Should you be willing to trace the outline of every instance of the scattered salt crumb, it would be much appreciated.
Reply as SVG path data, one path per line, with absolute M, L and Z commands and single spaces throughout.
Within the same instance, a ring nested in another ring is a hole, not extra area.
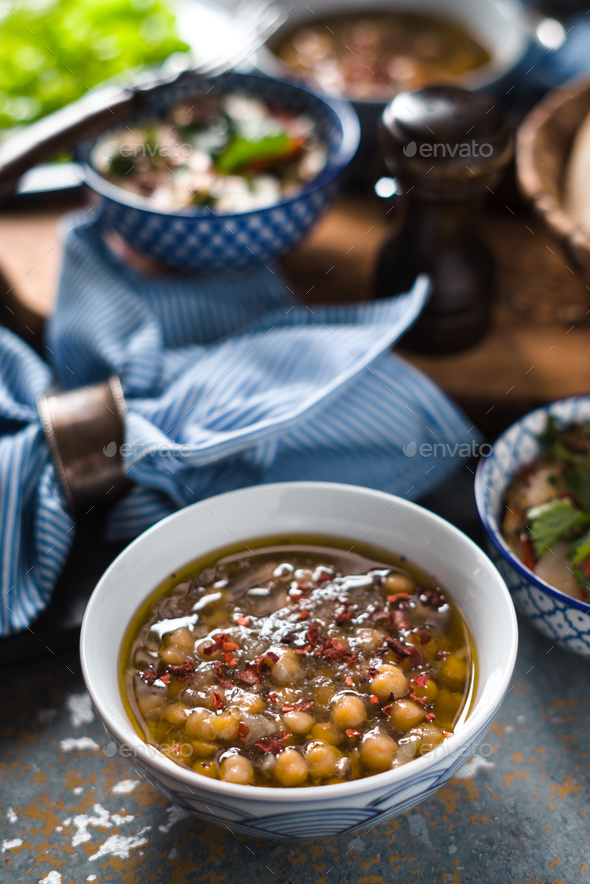
M 94 718 L 94 714 L 92 709 L 90 696 L 85 690 L 82 694 L 69 694 L 66 699 L 66 704 L 70 714 L 70 723 L 74 728 L 78 728 L 83 724 L 87 724 L 92 722 Z
M 186 817 L 190 815 L 187 811 L 179 807 L 173 805 L 165 809 L 169 817 L 168 823 L 157 826 L 160 831 L 165 833 L 169 831 L 173 825 Z
M 365 846 L 363 840 L 359 835 L 348 842 L 347 846 L 350 850 L 354 849 L 360 851 L 364 850 Z
M 23 844 L 23 840 L 19 838 L 15 838 L 15 839 L 3 841 L 1 846 L 2 854 L 12 849 L 20 846 Z
M 18 817 L 13 808 L 13 807 L 9 806 L 6 813 L 7 818 L 10 823 L 14 823 L 17 821 Z
M 86 881 L 92 881 L 96 880 L 97 876 L 93 874 L 86 878 Z
M 55 826 L 55 831 L 58 832 L 62 832 L 63 830 L 63 826 L 57 826 L 56 828 Z
M 173 847 L 168 856 L 168 860 L 173 860 L 179 857 L 179 853 L 176 847 Z
M 456 845 L 453 844 L 449 846 L 449 850 L 448 851 L 451 855 L 455 853 L 457 849 Z
M 525 723 L 526 719 L 524 715 L 519 715 L 516 720 L 517 722 L 517 723 L 521 724 Z
M 55 870 L 51 870 L 43 879 L 39 879 L 39 884 L 61 884 L 62 880 L 61 874 Z
M 114 794 L 120 794 L 124 795 L 129 794 L 140 784 L 140 780 L 136 779 L 127 779 L 119 782 L 115 784 L 111 790 Z
M 479 769 L 489 769 L 494 767 L 493 763 L 488 761 L 481 756 L 475 756 L 454 774 L 455 778 L 461 779 L 465 779 L 473 777 Z
M 420 839 L 427 845 L 431 844 L 428 833 L 425 820 L 419 813 L 413 813 L 408 818 L 409 829 L 411 835 Z
M 44 724 L 49 724 L 58 714 L 57 709 L 53 708 L 42 708 L 37 710 L 37 720 Z
M 504 727 L 504 733 L 508 733 L 508 734 L 513 732 L 513 726 L 511 725 L 506 725 L 508 726 Z
M 72 821 L 72 826 L 75 826 L 77 830 L 72 837 L 72 846 L 76 847 L 80 844 L 91 840 L 91 835 L 88 829 L 91 826 L 95 828 L 110 828 L 114 825 L 119 826 L 134 819 L 133 815 L 122 816 L 118 814 L 114 814 L 111 816 L 107 810 L 99 804 L 95 804 L 91 809 L 92 813 L 89 812 L 75 816 Z M 69 820 L 64 820 L 64 825 L 68 825 Z
M 65 752 L 80 751 L 96 751 L 100 748 L 95 741 L 88 737 L 81 737 L 79 738 L 67 738 L 60 741 L 59 746 L 60 749 Z
M 148 843 L 148 839 L 143 835 L 152 827 L 148 826 L 142 829 L 135 835 L 124 837 L 120 835 L 112 835 L 99 847 L 98 851 L 89 857 L 90 861 L 102 858 L 104 856 L 112 855 L 122 859 L 129 859 L 130 851 Z
M 83 793 L 84 787 L 82 786 L 76 786 L 78 787 L 73 787 L 73 790 L 72 790 L 75 795 L 79 795 Z

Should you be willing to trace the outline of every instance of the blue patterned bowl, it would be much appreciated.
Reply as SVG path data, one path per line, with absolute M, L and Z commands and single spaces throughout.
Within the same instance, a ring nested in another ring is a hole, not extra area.
M 515 473 L 538 455 L 542 447 L 537 438 L 545 427 L 548 415 L 553 415 L 563 423 L 578 422 L 590 419 L 590 395 L 564 399 L 533 411 L 514 424 L 495 442 L 492 455 L 480 461 L 475 480 L 475 494 L 478 511 L 485 532 L 488 551 L 511 591 L 516 607 L 543 634 L 568 650 L 590 658 L 590 605 L 567 595 L 551 586 L 532 572 L 511 552 L 500 531 L 504 508 L 504 495 Z
M 103 231 L 117 231 L 130 246 L 167 265 L 179 268 L 226 269 L 240 267 L 255 263 L 267 263 L 292 249 L 310 230 L 328 206 L 337 191 L 340 177 L 357 151 L 360 134 L 358 119 L 351 105 L 343 100 L 320 97 L 304 87 L 262 75 L 230 73 L 211 80 L 186 75 L 153 97 L 149 110 L 157 117 L 187 96 L 214 92 L 225 93 L 237 89 L 252 93 L 264 100 L 294 112 L 308 115 L 316 121 L 318 135 L 328 147 L 328 161 L 324 170 L 293 197 L 267 208 L 234 214 L 215 214 L 202 205 L 175 212 L 155 209 L 151 200 L 114 185 L 96 172 L 88 162 L 92 144 L 81 145 L 78 152 L 87 184 L 100 197 L 100 211 L 97 221 Z
M 250 836 L 291 840 L 319 838 L 348 834 L 388 821 L 432 795 L 470 758 L 490 727 L 509 686 L 517 650 L 517 627 L 513 605 L 503 580 L 484 552 L 460 531 L 436 515 L 404 499 L 365 488 L 328 483 L 301 482 L 258 486 L 230 492 L 186 507 L 151 528 L 126 548 L 101 578 L 89 602 L 82 627 L 81 655 L 84 678 L 95 706 L 112 740 L 105 753 L 110 756 L 118 751 L 158 791 L 199 818 Z M 475 646 L 478 671 L 470 711 L 452 736 L 431 753 L 389 772 L 341 784 L 291 788 L 248 787 L 210 779 L 178 766 L 141 740 L 130 723 L 119 689 L 119 651 L 129 621 L 154 588 L 178 568 L 229 543 L 246 545 L 255 539 L 300 534 L 340 537 L 363 543 L 369 533 L 372 544 L 406 555 L 447 586 L 469 625 Z

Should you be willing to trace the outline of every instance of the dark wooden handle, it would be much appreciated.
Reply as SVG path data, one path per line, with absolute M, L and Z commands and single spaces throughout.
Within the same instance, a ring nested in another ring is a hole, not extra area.
M 38 163 L 47 161 L 60 151 L 69 149 L 79 140 L 101 131 L 127 117 L 135 108 L 136 94 L 134 90 L 117 86 L 107 86 L 98 90 L 24 128 L 8 139 L 0 146 L 0 198 L 12 192 L 23 174 Z

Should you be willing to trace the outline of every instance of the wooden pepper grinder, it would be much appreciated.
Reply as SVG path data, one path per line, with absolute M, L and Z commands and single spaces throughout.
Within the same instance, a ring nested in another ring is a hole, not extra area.
M 404 195 L 395 232 L 382 248 L 377 264 L 375 297 L 386 297 L 407 291 L 419 273 L 426 272 L 432 277 L 433 288 L 429 302 L 415 325 L 403 339 L 403 345 L 418 352 L 447 353 L 464 349 L 476 343 L 487 331 L 494 283 L 494 258 L 478 235 L 477 224 L 483 198 L 495 186 L 512 154 L 513 142 L 510 130 L 492 99 L 482 94 L 447 86 L 433 86 L 414 93 L 399 93 L 383 112 L 381 131 L 387 165 L 401 187 Z

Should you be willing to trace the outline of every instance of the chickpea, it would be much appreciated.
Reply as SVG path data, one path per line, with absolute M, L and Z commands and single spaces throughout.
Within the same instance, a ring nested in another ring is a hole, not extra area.
M 237 719 L 228 712 L 223 712 L 211 717 L 210 723 L 214 736 L 220 739 L 227 740 L 231 740 L 236 738 L 239 719 Z
M 276 757 L 276 763 L 273 771 L 275 779 L 283 786 L 295 786 L 299 785 L 307 780 L 309 773 L 309 764 L 305 757 L 295 747 L 289 747 L 280 752 Z
M 344 729 L 357 727 L 365 721 L 366 717 L 366 711 L 364 702 L 359 696 L 348 694 L 344 694 L 337 699 L 332 708 L 331 714 L 332 722 L 338 727 Z
M 408 576 L 395 572 L 388 575 L 384 580 L 384 585 L 391 594 L 401 592 L 412 594 L 416 587 L 415 581 Z
M 217 744 L 213 742 L 199 741 L 192 741 L 193 753 L 200 758 L 205 758 L 214 755 L 218 748 Z
M 224 758 L 221 763 L 221 778 L 227 782 L 243 784 L 243 785 L 254 784 L 254 768 L 249 759 L 242 755 L 233 754 Z
M 200 707 L 196 707 L 190 714 L 187 719 L 185 728 L 186 732 L 189 737 L 195 737 L 201 740 L 211 740 L 215 738 L 217 734 L 212 725 L 212 721 L 215 717 L 210 711 Z
M 241 690 L 232 695 L 232 706 L 236 706 L 241 712 L 248 712 L 254 714 L 261 712 L 266 708 L 266 702 L 258 695 Z
M 360 760 L 365 767 L 372 771 L 383 771 L 389 769 L 398 748 L 397 743 L 389 736 L 380 730 L 376 730 L 364 735 L 359 748 Z
M 327 684 L 316 685 L 313 692 L 316 703 L 320 706 L 325 706 L 329 704 L 335 692 L 335 689 L 332 683 Z
M 186 661 L 187 656 L 185 652 L 175 645 L 170 645 L 161 651 L 160 654 L 161 659 L 166 663 L 170 665 L 179 665 Z
M 322 722 L 314 725 L 310 734 L 311 739 L 322 741 L 335 746 L 340 744 L 343 739 L 343 734 L 334 726 L 332 722 Z
M 429 704 L 434 702 L 438 692 L 437 684 L 430 678 L 423 687 L 412 682 L 412 690 L 415 695 L 421 698 L 425 698 Z
M 194 644 L 194 637 L 192 632 L 186 627 L 182 627 L 170 633 L 169 640 L 169 644 L 175 646 L 181 650 L 189 652 L 193 650 Z
M 467 664 L 466 660 L 451 653 L 446 659 L 441 666 L 440 677 L 442 682 L 450 688 L 456 690 L 461 690 L 464 686 L 467 675 Z
M 462 700 L 462 694 L 454 693 L 446 688 L 438 690 L 435 702 L 435 713 L 439 716 L 450 721 L 454 719 L 460 707 Z
M 425 723 L 407 732 L 404 739 L 410 737 L 417 740 L 421 746 L 421 755 L 427 751 L 431 751 L 438 745 L 444 741 L 444 734 L 437 726 L 432 723 Z
M 397 729 L 405 733 L 407 731 L 424 721 L 426 713 L 421 705 L 410 699 L 402 699 L 397 700 L 393 705 L 390 720 L 392 725 Z
M 303 671 L 298 658 L 294 651 L 290 648 L 281 651 L 279 660 L 274 666 L 272 670 L 272 680 L 279 684 L 284 685 L 300 680 L 303 675 Z
M 210 778 L 219 779 L 219 775 L 217 765 L 212 761 L 197 761 L 193 766 L 193 770 L 199 774 Z
M 179 703 L 175 703 L 166 707 L 164 714 L 164 718 L 172 724 L 174 725 L 181 726 L 185 724 L 187 716 L 186 707 Z
M 306 734 L 314 725 L 314 718 L 306 712 L 300 711 L 293 711 L 284 714 L 282 719 L 285 726 L 288 730 L 295 734 Z
M 376 628 L 361 628 L 356 631 L 355 643 L 357 647 L 366 652 L 372 652 L 382 645 L 387 635 L 383 630 Z
M 406 676 L 400 668 L 394 665 L 388 664 L 384 664 L 377 675 L 371 680 L 371 690 L 382 701 L 388 700 L 392 697 L 397 699 L 403 696 L 407 692 L 408 682 Z
M 164 697 L 156 694 L 146 694 L 138 699 L 138 705 L 143 717 L 148 721 L 159 721 L 162 717 L 165 711 L 166 706 Z
M 337 768 L 338 755 L 331 745 L 326 742 L 315 741 L 308 744 L 306 750 L 306 757 L 311 769 L 312 776 L 324 778 L 334 776 L 336 772 Z

